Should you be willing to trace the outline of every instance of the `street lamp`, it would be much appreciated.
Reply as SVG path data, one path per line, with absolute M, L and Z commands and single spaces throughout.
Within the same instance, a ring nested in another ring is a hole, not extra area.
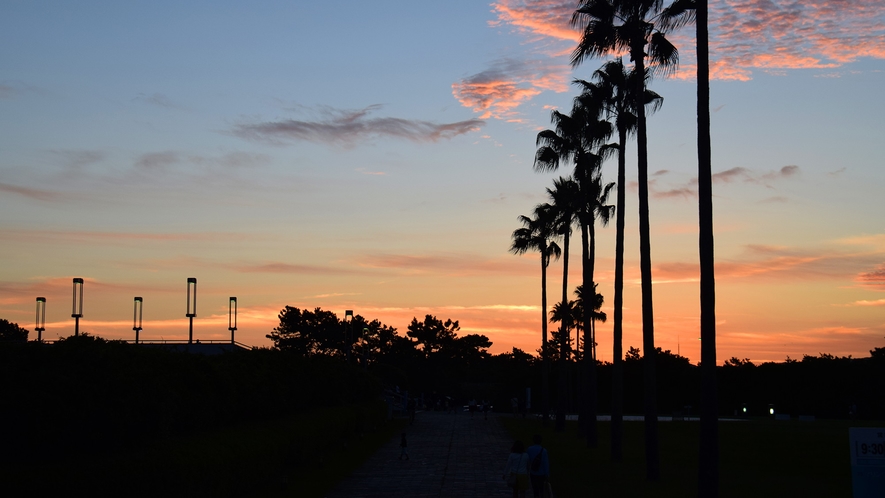
M 193 277 L 189 277 L 187 280 L 187 311 L 186 315 L 189 319 L 189 333 L 188 344 L 192 344 L 193 340 L 193 318 L 196 317 L 196 291 L 197 279 Z
M 35 329 L 38 333 L 37 341 L 42 343 L 42 333 L 45 329 L 45 317 L 46 297 L 36 297 L 36 324 Z
M 235 344 L 234 334 L 237 329 L 237 297 L 229 297 L 229 329 L 231 333 L 231 344 Z
M 75 336 L 79 336 L 79 320 L 83 315 L 83 292 L 84 282 L 83 278 L 73 278 L 73 294 L 72 317 L 75 318 Z
M 139 333 L 142 329 L 142 321 L 143 299 L 142 297 L 134 297 L 134 308 L 133 325 L 133 329 L 135 332 L 135 344 L 139 344 Z

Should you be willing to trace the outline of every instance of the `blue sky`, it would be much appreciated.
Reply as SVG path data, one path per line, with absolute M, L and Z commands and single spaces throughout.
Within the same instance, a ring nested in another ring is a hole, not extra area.
M 225 337 L 227 296 L 239 296 L 242 341 L 261 346 L 283 305 L 356 311 L 404 330 L 411 317 L 429 313 L 461 320 L 462 331 L 488 334 L 497 353 L 514 346 L 534 351 L 540 323 L 538 263 L 533 255 L 518 257 L 506 253 L 516 218 L 543 200 L 553 175 L 532 172 L 536 133 L 548 125 L 551 108 L 567 110 L 575 93 L 568 83 L 574 77 L 588 78 L 603 60 L 568 68 L 570 2 L 343 2 L 332 6 L 318 2 L 125 2 L 3 2 L 0 6 L 0 253 L 0 315 L 32 329 L 34 297 L 47 295 L 48 336 L 69 334 L 70 278 L 87 278 L 85 329 L 109 337 L 129 337 L 132 296 L 145 296 L 145 337 L 182 338 L 185 278 L 199 277 L 202 309 L 196 330 L 206 338 Z M 714 69 L 712 92 L 720 355 L 772 359 L 822 352 L 862 355 L 885 337 L 885 236 L 881 142 L 885 104 L 878 96 L 885 83 L 885 9 L 870 0 L 845 5 L 750 1 L 711 3 Z M 663 109 L 649 121 L 653 236 L 659 345 L 694 356 L 697 319 L 693 50 L 690 30 L 675 35 L 684 68 L 674 79 L 655 81 L 652 88 L 666 98 Z M 600 233 L 600 287 L 610 295 L 613 228 Z M 638 345 L 638 285 L 627 288 L 627 341 Z M 636 278 L 635 217 L 628 211 L 628 277 Z M 560 264 L 550 269 L 550 300 L 558 293 Z

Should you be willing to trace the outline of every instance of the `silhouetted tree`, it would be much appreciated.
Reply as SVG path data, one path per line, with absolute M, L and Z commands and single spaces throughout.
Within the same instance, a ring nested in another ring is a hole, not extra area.
M 697 123 L 699 246 L 700 274 L 701 390 L 702 401 L 699 470 L 699 497 L 712 498 L 718 496 L 719 462 L 718 436 L 716 360 L 716 336 L 713 219 L 711 145 L 709 95 L 709 55 L 708 0 L 676 0 L 661 13 L 664 25 L 670 28 L 677 28 L 694 22 L 696 29 L 697 66 Z
M 17 323 L 11 322 L 5 319 L 0 319 L 0 341 L 19 342 L 26 342 L 28 337 L 29 331 L 19 326 Z
M 429 357 L 447 346 L 451 346 L 456 337 L 456 333 L 460 328 L 458 321 L 453 321 L 448 318 L 445 322 L 429 314 L 425 318 L 423 322 L 419 322 L 414 317 L 408 328 L 407 335 L 416 340 L 417 344 L 421 345 L 425 357 Z
M 625 167 L 625 154 L 628 135 L 635 133 L 637 125 L 635 107 L 638 100 L 632 96 L 636 86 L 632 80 L 637 74 L 626 69 L 621 58 L 608 62 L 594 73 L 592 83 L 581 80 L 575 81 L 583 90 L 577 101 L 589 101 L 596 105 L 601 105 L 607 118 L 614 120 L 618 135 L 617 150 L 618 154 L 616 212 L 616 244 L 614 290 L 613 357 L 612 374 L 611 439 L 611 455 L 613 461 L 620 461 L 622 457 L 623 425 L 623 366 L 622 362 L 623 346 L 622 342 L 624 258 L 625 202 L 626 190 Z M 650 114 L 660 108 L 663 98 L 646 88 L 644 101 Z
M 541 257 L 542 317 L 542 339 L 540 353 L 543 361 L 542 370 L 542 423 L 546 425 L 549 419 L 550 404 L 549 399 L 549 384 L 550 352 L 548 348 L 547 330 L 547 284 L 546 271 L 552 258 L 559 259 L 561 250 L 554 240 L 556 236 L 556 217 L 554 208 L 549 204 L 539 204 L 535 209 L 531 218 L 521 215 L 518 220 L 524 225 L 513 232 L 510 251 L 516 254 L 522 254 L 530 250 L 538 251 Z
M 317 308 L 313 311 L 304 310 L 294 307 L 286 306 L 279 314 L 280 325 L 265 337 L 272 340 L 276 348 L 291 351 L 303 356 L 323 355 L 330 356 L 343 356 L 345 344 L 345 334 L 344 325 L 333 312 L 327 311 Z
M 650 58 L 648 66 L 664 73 L 673 70 L 678 62 L 678 51 L 655 26 L 654 22 L 662 6 L 661 0 L 581 0 L 580 5 L 573 15 L 571 23 L 582 31 L 581 40 L 572 55 L 572 66 L 578 65 L 587 58 L 598 57 L 624 50 L 628 51 L 636 73 L 642 75 L 646 74 L 646 57 Z M 653 356 L 656 350 L 654 346 L 654 326 L 652 296 L 650 233 L 648 202 L 648 164 L 646 119 L 644 105 L 636 105 L 638 124 L 637 131 L 641 285 L 642 289 L 643 347 L 647 356 Z M 646 464 L 647 480 L 658 480 L 660 476 L 654 363 L 653 359 L 645 362 L 645 420 Z M 639 99 L 645 93 L 645 78 L 636 78 L 634 98 Z

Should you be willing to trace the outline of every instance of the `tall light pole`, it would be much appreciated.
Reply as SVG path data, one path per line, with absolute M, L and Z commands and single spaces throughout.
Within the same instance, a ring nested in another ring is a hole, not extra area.
M 186 315 L 189 319 L 189 333 L 188 344 L 192 344 L 193 340 L 193 318 L 196 317 L 196 291 L 197 279 L 193 277 L 189 277 L 187 280 L 187 311 Z
M 345 347 L 346 361 L 349 365 L 351 354 L 351 342 L 349 339 L 348 328 L 352 329 L 353 314 L 353 310 L 346 310 L 345 313 L 345 335 L 344 333 Z
M 237 297 L 229 297 L 229 329 L 231 333 L 231 344 L 235 344 L 234 334 L 237 329 Z
M 42 333 L 45 329 L 45 317 L 46 297 L 36 297 L 36 312 L 35 329 L 38 334 L 37 342 L 42 342 Z
M 134 297 L 134 308 L 133 325 L 133 329 L 135 332 L 135 344 L 139 344 L 139 333 L 142 329 L 142 321 L 143 299 L 142 297 Z
M 83 278 L 73 278 L 73 290 L 72 317 L 75 318 L 75 336 L 79 336 L 79 320 L 83 315 L 83 292 L 84 282 Z

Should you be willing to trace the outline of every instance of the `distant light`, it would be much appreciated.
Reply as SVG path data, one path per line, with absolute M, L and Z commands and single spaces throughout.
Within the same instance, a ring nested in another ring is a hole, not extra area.
M 747 413 L 747 408 L 745 407 L 743 407 L 742 410 L 743 413 Z

